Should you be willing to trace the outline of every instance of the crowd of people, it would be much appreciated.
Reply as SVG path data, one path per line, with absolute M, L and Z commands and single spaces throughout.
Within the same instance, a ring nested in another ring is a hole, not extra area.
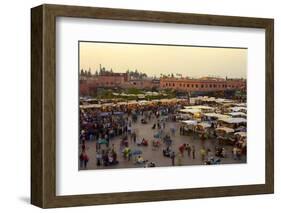
M 199 148 L 193 144 L 187 143 L 179 144 L 175 143 L 177 131 L 182 135 L 182 129 L 177 127 L 176 122 L 176 113 L 182 106 L 178 104 L 171 104 L 169 105 L 137 106 L 132 108 L 126 107 L 121 108 L 93 109 L 80 110 L 80 154 L 79 158 L 80 162 L 80 169 L 86 169 L 91 156 L 89 157 L 88 149 L 86 146 L 86 141 L 95 143 L 95 160 L 96 166 L 101 168 L 118 165 L 120 161 L 125 162 L 132 162 L 132 165 L 144 167 L 154 167 L 158 165 L 151 159 L 145 159 L 141 149 L 136 149 L 136 147 L 151 147 L 155 151 L 162 150 L 163 156 L 171 159 L 171 166 L 182 165 L 185 158 L 195 162 L 197 158 L 201 160 L 201 164 L 219 164 L 222 158 L 226 158 L 232 155 L 233 160 L 240 160 L 242 155 L 240 144 L 234 146 L 231 153 L 227 153 L 223 146 L 218 146 L 213 150 L 203 145 Z M 142 128 L 138 129 L 134 128 L 136 123 L 139 125 L 151 125 L 150 128 L 153 133 L 153 140 L 148 140 L 146 136 L 147 132 L 142 132 Z M 119 140 L 119 145 L 116 141 L 117 137 Z
M 120 149 L 122 149 L 123 157 L 130 160 L 131 156 L 129 149 L 128 136 L 130 136 L 130 140 L 135 144 L 147 147 L 148 143 L 143 137 L 140 141 L 137 136 L 137 133 L 132 130 L 133 123 L 138 122 L 139 119 L 143 125 L 155 118 L 157 119 L 161 116 L 165 115 L 168 117 L 176 111 L 177 106 L 164 106 L 166 107 L 155 105 L 157 106 L 139 106 L 132 109 L 125 107 L 114 109 L 110 108 L 105 110 L 95 109 L 80 110 L 80 142 L 82 145 L 82 150 L 80 154 L 80 168 L 87 168 L 87 164 L 89 160 L 85 146 L 85 141 L 96 141 L 96 157 L 97 166 L 105 166 L 118 164 L 117 153 L 113 147 L 115 145 L 110 143 L 111 139 L 119 136 L 123 138 L 120 142 Z M 157 122 L 157 125 L 160 129 L 160 122 Z M 171 115 L 169 119 L 173 119 Z M 165 125 L 162 122 L 161 125 Z M 136 161 L 140 163 L 140 160 Z

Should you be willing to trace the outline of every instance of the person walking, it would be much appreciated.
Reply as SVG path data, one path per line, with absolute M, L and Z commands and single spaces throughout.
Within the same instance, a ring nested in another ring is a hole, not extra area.
M 136 144 L 136 132 L 134 131 L 132 135 L 133 139 L 133 143 Z
M 187 154 L 190 159 L 191 157 L 191 147 L 188 143 L 186 146 L 186 148 Z
M 237 154 L 238 150 L 237 147 L 234 147 L 232 151 L 234 161 L 235 160 L 237 160 Z
M 181 166 L 182 164 L 182 156 L 180 152 L 178 152 L 176 156 L 177 160 L 177 166 Z
M 195 154 L 196 150 L 194 145 L 192 145 L 192 157 L 193 161 L 195 158 Z
M 202 162 L 205 160 L 206 152 L 205 148 L 203 146 L 200 150 L 200 153 Z
M 186 148 L 186 144 L 183 144 L 179 146 L 179 151 L 182 156 L 184 156 L 184 152 Z
M 172 161 L 172 166 L 175 166 L 175 152 L 172 152 L 170 156 Z
M 100 150 L 97 150 L 96 157 L 97 161 L 96 165 L 99 166 L 101 165 L 102 155 Z
M 84 169 L 87 169 L 87 166 L 89 159 L 88 155 L 86 153 L 85 151 L 83 160 L 84 162 Z
M 132 154 L 132 152 L 130 148 L 128 148 L 127 158 L 129 162 L 130 161 Z
M 83 151 L 82 151 L 79 156 L 80 168 L 81 170 L 83 168 L 84 162 L 84 155 Z
M 107 141 L 106 146 L 107 147 L 109 147 L 110 144 L 108 143 L 110 142 L 109 139 L 109 135 L 107 134 L 105 134 L 104 139 Z
M 117 158 L 117 154 L 113 148 L 112 153 L 113 163 L 118 163 Z

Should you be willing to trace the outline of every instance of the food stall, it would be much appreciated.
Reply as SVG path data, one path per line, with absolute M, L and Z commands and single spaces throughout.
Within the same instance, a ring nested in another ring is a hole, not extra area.
M 237 132 L 233 134 L 236 136 L 236 137 L 238 141 L 238 145 L 237 143 L 238 146 L 241 150 L 244 155 L 246 153 L 247 141 L 247 133 L 245 132 Z
M 204 112 L 203 117 L 207 120 L 211 122 L 219 120 L 217 119 L 229 118 L 230 116 L 222 114 L 216 113 L 205 113 Z
M 211 124 L 207 122 L 199 122 L 201 123 L 197 123 L 196 127 L 195 125 L 195 129 L 194 131 L 198 134 L 201 139 L 206 139 L 210 136 L 210 132 Z
M 213 107 L 208 106 L 204 105 L 195 105 L 193 106 L 184 106 L 185 109 L 199 110 L 203 113 L 214 112 L 215 110 L 215 108 Z
M 218 127 L 220 128 L 216 128 L 215 130 L 217 137 L 218 141 L 221 143 L 227 143 L 233 145 L 233 144 L 235 141 L 236 140 L 234 134 L 234 129 L 226 127 Z
M 241 126 L 246 126 L 247 122 L 248 121 L 244 118 L 238 118 L 231 117 L 227 118 L 220 118 L 218 121 L 218 125 L 219 123 L 220 127 L 226 127 L 235 129 Z
M 195 120 L 182 120 L 181 123 L 181 134 L 185 135 L 186 134 L 190 132 L 194 132 L 195 130 L 195 126 L 196 126 L 198 122 Z
M 177 116 L 178 119 L 181 120 L 185 120 L 194 119 L 196 120 L 201 119 L 202 113 L 200 109 L 196 109 L 190 108 L 191 109 L 184 108 L 186 109 L 181 109 L 179 110 L 179 114 Z

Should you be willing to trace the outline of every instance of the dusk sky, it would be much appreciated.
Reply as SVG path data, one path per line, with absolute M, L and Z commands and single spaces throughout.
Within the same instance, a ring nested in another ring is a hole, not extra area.
M 184 77 L 188 76 L 197 78 L 205 76 L 218 77 L 241 78 L 246 78 L 247 74 L 247 49 L 229 48 L 196 47 L 186 46 L 145 45 L 131 44 L 84 42 L 80 42 L 80 69 L 87 69 L 91 68 L 92 73 L 99 69 L 100 64 L 108 70 L 112 68 L 114 72 L 124 72 L 137 69 L 140 72 L 146 73 L 147 75 L 152 77 L 154 76 L 159 77 L 161 73 L 164 74 L 180 74 Z

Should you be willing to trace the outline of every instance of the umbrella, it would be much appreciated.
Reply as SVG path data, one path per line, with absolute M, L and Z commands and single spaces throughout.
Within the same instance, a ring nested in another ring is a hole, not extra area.
M 101 139 L 97 142 L 100 144 L 107 144 L 108 142 L 108 141 L 104 139 Z
M 104 117 L 110 115 L 110 113 L 108 112 L 103 112 L 98 115 Z
M 236 128 L 235 131 L 238 132 L 246 132 L 247 131 L 246 127 L 241 126 L 241 127 Z
M 159 132 L 155 134 L 154 133 L 154 138 L 160 138 L 160 133 Z
M 117 115 L 123 115 L 125 113 L 123 112 L 115 112 L 112 114 Z
M 132 155 L 138 155 L 142 154 L 142 151 L 138 149 L 134 150 L 133 149 Z

